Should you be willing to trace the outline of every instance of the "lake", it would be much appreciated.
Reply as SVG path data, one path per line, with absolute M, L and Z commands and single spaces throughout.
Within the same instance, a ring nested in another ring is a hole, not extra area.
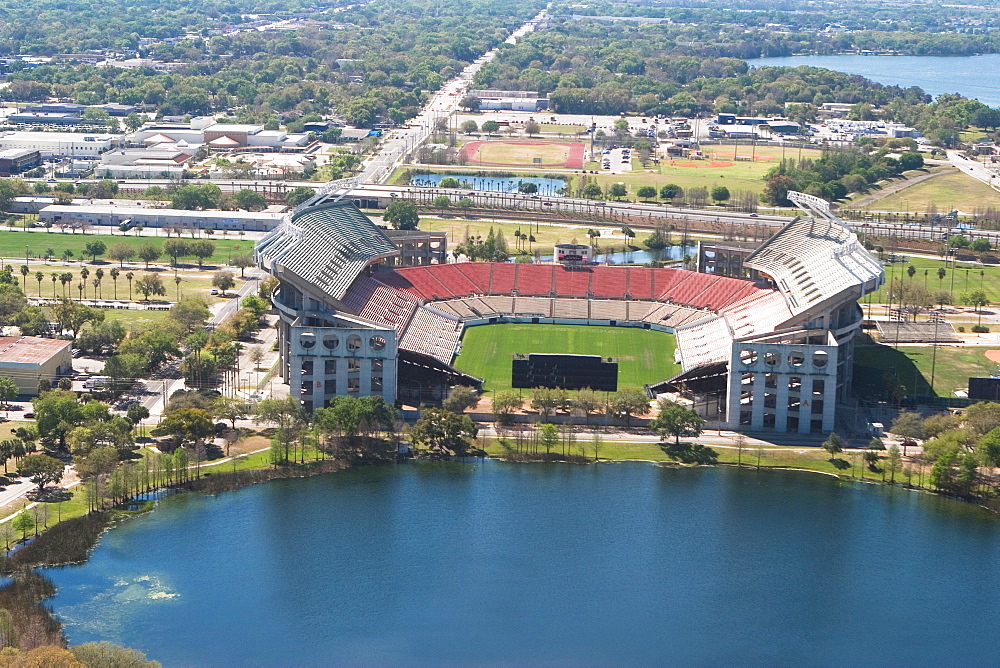
M 168 666 L 435 665 L 619 666 L 624 665 L 976 665 L 996 662 L 995 620 L 1000 617 L 1000 521 L 976 507 L 906 490 L 850 483 L 814 474 L 709 468 L 672 470 L 638 462 L 584 466 L 477 461 L 473 463 L 414 463 L 259 485 L 213 497 L 185 493 L 159 502 L 157 510 L 106 533 L 87 564 L 43 571 L 60 589 L 51 603 L 73 644 L 102 639 L 139 648 Z
M 805 65 L 861 75 L 879 83 L 904 87 L 918 86 L 926 92 L 935 96 L 945 93 L 958 93 L 993 107 L 1000 106 L 1000 80 L 989 74 L 997 71 L 1000 66 L 1000 53 L 987 55 L 947 57 L 937 56 L 873 56 L 851 55 L 799 56 L 755 59 L 747 61 L 752 66 L 796 66 Z

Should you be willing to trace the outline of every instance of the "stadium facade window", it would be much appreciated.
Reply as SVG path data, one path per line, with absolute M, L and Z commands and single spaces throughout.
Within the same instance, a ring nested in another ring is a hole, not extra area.
M 353 334 L 347 337 L 346 344 L 348 351 L 355 351 L 359 350 L 362 346 L 362 341 L 361 337 L 355 334 Z
M 324 371 L 326 375 L 336 375 L 337 367 L 337 359 L 326 359 L 324 365 Z
M 361 360 L 357 358 L 349 358 L 347 361 L 347 369 L 349 373 L 355 373 L 360 372 Z
M 814 367 L 820 369 L 825 368 L 829 360 L 829 356 L 827 352 L 823 351 L 815 351 L 813 355 L 812 362 Z
M 381 391 L 383 387 L 383 376 L 380 374 L 373 374 L 371 378 L 371 387 L 372 391 Z
M 360 389 L 360 379 L 356 377 L 354 378 L 349 378 L 347 382 L 347 389 L 348 393 L 353 394 L 359 393 Z
M 825 391 L 825 383 L 824 379 L 813 379 L 812 388 L 813 394 L 823 394 Z
M 324 336 L 323 343 L 327 349 L 334 350 L 338 347 L 340 342 L 338 337 L 333 334 L 328 334 Z
M 327 379 L 324 384 L 324 390 L 325 394 L 330 395 L 336 394 L 337 389 L 337 384 L 335 379 Z
M 369 343 L 371 350 L 376 351 L 380 351 L 385 349 L 386 345 L 386 340 L 382 337 L 378 336 L 374 336 L 370 338 Z
M 314 347 L 316 343 L 315 335 L 310 333 L 305 333 L 300 336 L 300 346 L 306 349 L 310 349 Z
M 309 375 L 313 374 L 314 366 L 313 360 L 303 360 L 302 362 L 301 371 L 302 375 Z
M 765 363 L 770 366 L 775 366 L 780 363 L 781 355 L 773 351 L 765 352 L 764 359 Z
M 380 359 L 374 359 L 371 364 L 371 368 L 373 373 L 381 373 L 383 370 L 384 360 Z
M 757 351 L 753 350 L 744 350 L 740 352 L 740 356 L 742 363 L 749 366 L 757 362 Z
M 788 360 L 790 364 L 794 367 L 799 367 L 803 364 L 805 359 L 804 354 L 800 351 L 794 351 L 789 354 Z

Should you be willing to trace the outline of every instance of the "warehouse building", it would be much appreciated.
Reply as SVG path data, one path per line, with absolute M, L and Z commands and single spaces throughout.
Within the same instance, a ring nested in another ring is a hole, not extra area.
M 54 384 L 62 377 L 70 374 L 72 370 L 71 342 L 67 340 L 25 336 L 0 336 L 0 375 L 12 378 L 17 385 L 20 396 L 37 396 L 39 380 L 47 380 Z
M 120 225 L 129 221 L 132 226 L 139 225 L 158 228 L 171 227 L 186 229 L 198 229 L 258 231 L 270 231 L 280 223 L 284 214 L 272 212 L 224 211 L 215 210 L 197 211 L 129 206 L 101 205 L 52 205 L 40 209 L 39 222 L 58 224 Z
M 0 134 L 0 150 L 15 149 L 25 149 L 38 151 L 42 157 L 96 157 L 120 143 L 121 135 L 102 133 L 44 132 L 20 131 L 11 131 Z

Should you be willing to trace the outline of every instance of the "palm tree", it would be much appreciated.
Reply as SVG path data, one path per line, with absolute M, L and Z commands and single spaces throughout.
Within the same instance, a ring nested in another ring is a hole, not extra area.
M 181 281 L 182 283 L 182 278 L 177 275 L 175 275 L 174 281 L 176 286 L 177 296 L 177 300 L 179 303 L 180 299 L 179 294 L 180 287 Z
M 45 257 L 46 263 L 47 265 L 48 261 L 55 257 L 55 253 L 53 249 L 50 248 L 45 251 Z
M 110 271 L 110 275 L 113 282 L 114 290 L 114 299 L 117 300 L 117 280 L 120 274 L 120 270 L 117 268 L 112 268 Z
M 62 285 L 63 289 L 63 295 L 66 299 L 67 285 L 72 282 L 73 278 L 73 274 L 69 272 L 65 272 L 60 275 L 59 279 Z
M 38 283 L 38 295 L 41 299 L 41 285 L 44 278 L 44 273 L 40 271 L 35 273 L 36 280 Z
M 99 290 L 101 282 L 100 278 L 94 278 L 91 282 L 94 287 L 94 297 L 95 299 L 99 298 Z
M 100 295 L 100 285 L 103 278 L 105 274 L 104 270 L 102 268 L 98 268 L 95 272 L 96 280 L 95 286 L 97 289 L 97 294 Z
M 56 297 L 56 284 L 60 275 L 56 272 L 51 272 L 51 276 L 53 291 L 53 299 L 57 298 Z
M 80 300 L 81 302 L 84 297 L 85 281 L 80 281 L 77 286 L 79 293 L 79 302 Z
M 26 293 L 26 279 L 30 272 L 30 270 L 27 264 L 22 264 L 20 267 L 20 272 L 22 276 L 22 291 Z
M 81 277 L 84 282 L 86 282 L 90 274 L 90 270 L 86 267 L 82 267 L 80 273 L 81 273 Z
M 134 276 L 134 272 L 126 272 L 126 278 L 129 284 L 129 300 L 132 301 L 132 283 Z

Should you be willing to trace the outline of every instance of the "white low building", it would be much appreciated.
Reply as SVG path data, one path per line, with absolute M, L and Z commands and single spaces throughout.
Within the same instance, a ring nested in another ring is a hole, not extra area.
M 91 132 L 86 133 L 13 131 L 0 134 L 0 150 L 15 149 L 38 150 L 43 157 L 96 157 L 120 144 L 123 135 Z
M 276 212 L 221 211 L 217 210 L 193 211 L 177 209 L 154 209 L 132 206 L 100 205 L 51 205 L 39 211 L 39 222 L 61 224 L 120 225 L 128 221 L 135 225 L 160 228 L 169 227 L 188 229 L 202 229 L 248 231 L 270 231 L 280 223 L 285 214 Z

